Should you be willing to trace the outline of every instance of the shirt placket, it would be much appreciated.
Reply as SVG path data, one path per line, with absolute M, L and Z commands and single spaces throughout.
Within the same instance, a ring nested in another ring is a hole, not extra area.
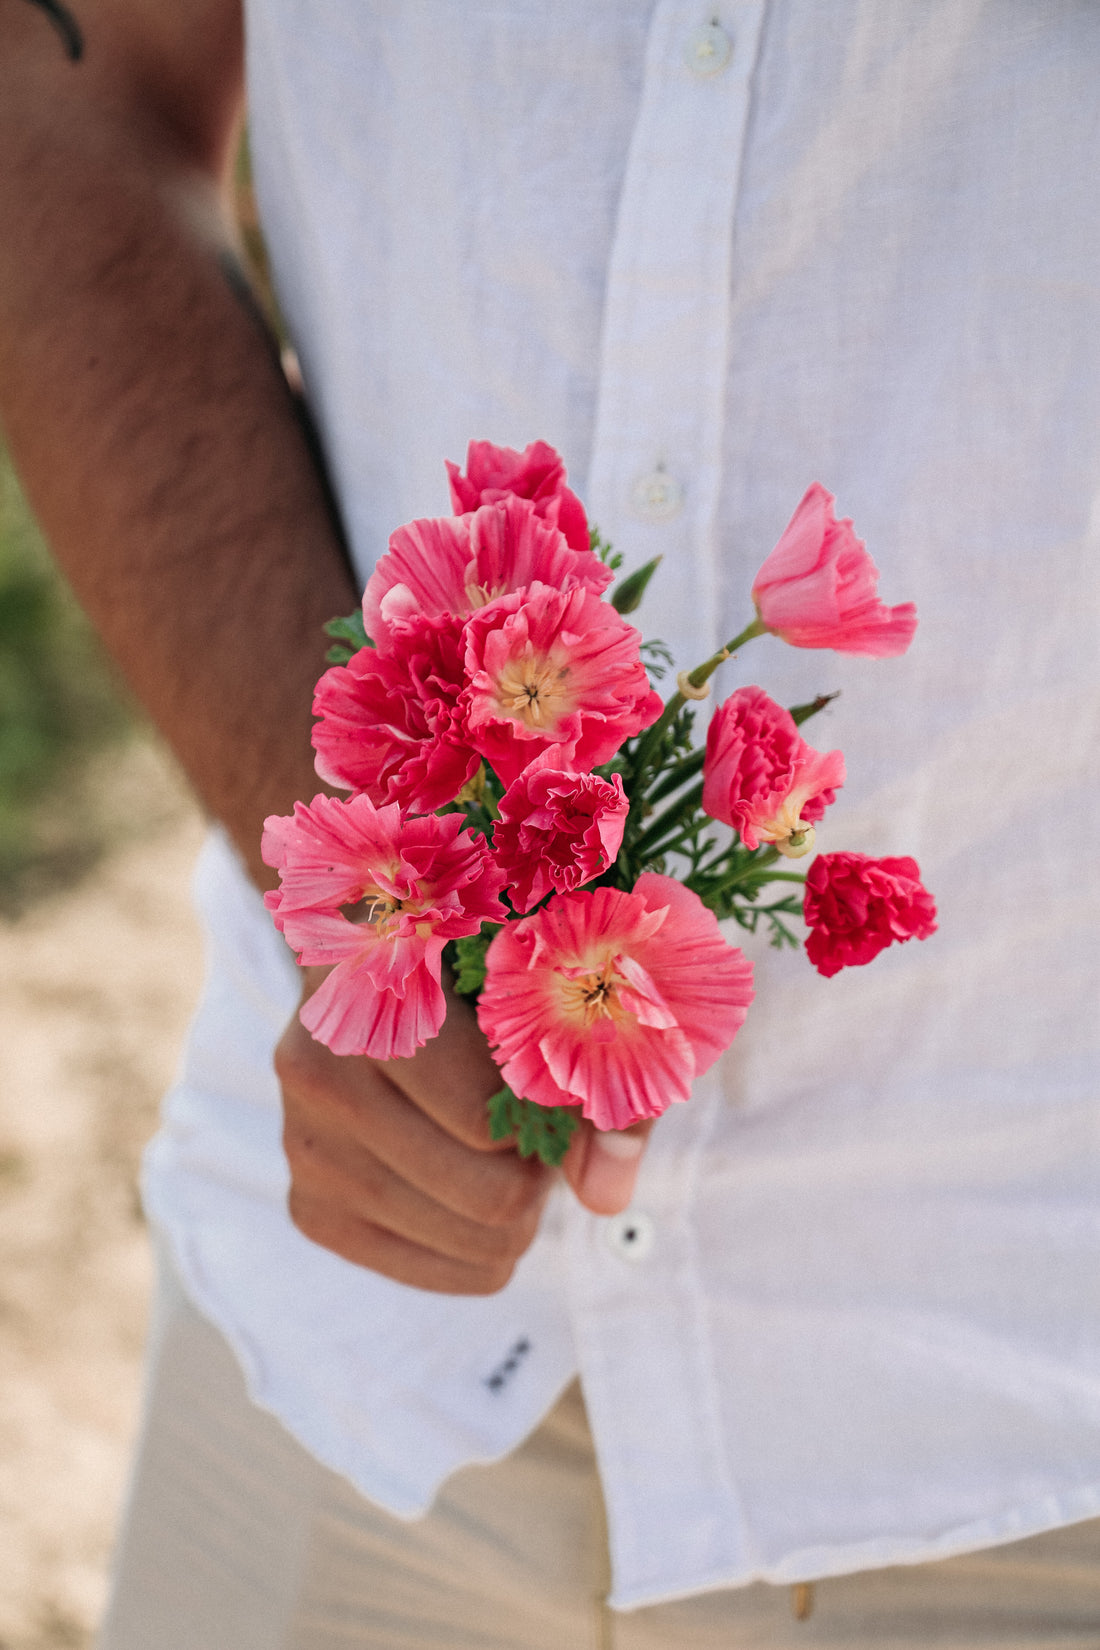
M 598 409 L 589 485 L 593 518 L 632 568 L 659 554 L 664 559 L 639 616 L 646 635 L 664 639 L 682 669 L 719 646 L 715 525 L 720 485 L 728 359 L 733 217 L 764 5 L 731 3 L 708 7 L 680 2 L 657 4 L 648 41 L 644 84 L 623 187 L 605 299 Z M 745 1530 L 721 1435 L 706 1311 L 692 1225 L 693 1188 L 719 1097 L 699 1084 L 691 1103 L 662 1119 L 643 1168 L 638 1201 L 624 1216 L 604 1221 L 577 1212 L 570 1240 L 574 1329 L 607 1502 L 616 1604 L 692 1590 L 751 1567 Z
M 592 516 L 631 569 L 659 554 L 663 560 L 641 616 L 646 635 L 660 634 L 681 668 L 689 667 L 719 645 L 716 522 L 720 483 L 727 380 L 733 219 L 764 5 L 731 1 L 713 7 L 667 0 L 656 7 L 648 42 L 643 90 L 626 169 L 605 295 L 598 403 L 588 488 Z

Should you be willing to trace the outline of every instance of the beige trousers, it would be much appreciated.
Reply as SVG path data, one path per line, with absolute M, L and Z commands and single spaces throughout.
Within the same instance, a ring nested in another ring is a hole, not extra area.
M 1100 1520 L 933 1565 L 895 1568 L 823 1581 L 810 1591 L 756 1585 L 622 1614 L 607 1609 L 608 1563 L 603 1509 L 582 1399 L 575 1385 L 528 1442 L 503 1463 L 465 1468 L 449 1480 L 429 1517 L 412 1525 L 397 1521 L 363 1500 L 345 1481 L 321 1466 L 270 1417 L 250 1404 L 236 1362 L 220 1335 L 190 1306 L 170 1273 L 163 1277 L 142 1440 L 117 1559 L 116 1583 L 99 1650 L 688 1650 L 810 1650 L 814 1648 L 1048 1650 L 1071 1646 L 1100 1650 Z

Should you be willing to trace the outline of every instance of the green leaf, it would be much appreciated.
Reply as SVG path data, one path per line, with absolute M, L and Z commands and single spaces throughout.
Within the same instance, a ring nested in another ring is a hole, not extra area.
M 561 1164 L 578 1122 L 577 1109 L 564 1107 L 547 1108 L 518 1097 L 506 1086 L 488 1100 L 490 1135 L 495 1141 L 515 1136 L 517 1153 L 525 1158 L 535 1155 L 551 1168 Z
M 646 793 L 646 801 L 652 805 L 672 794 L 703 770 L 706 754 L 705 749 L 699 748 L 678 762 L 663 770 L 657 781 Z
M 622 564 L 622 554 L 614 552 L 610 543 L 602 539 L 598 529 L 595 525 L 591 525 L 589 531 L 590 547 L 592 552 L 597 555 L 602 562 L 616 572 Z
M 454 941 L 454 982 L 456 991 L 463 996 L 477 996 L 484 985 L 486 972 L 486 956 L 489 944 L 501 925 L 486 923 L 479 934 L 461 937 Z
M 326 654 L 326 661 L 330 664 L 345 664 L 353 655 L 364 647 L 374 647 L 373 642 L 366 636 L 361 608 L 348 615 L 332 619 L 323 626 L 325 633 L 334 639 L 338 645 L 329 648 Z
M 633 612 L 641 605 L 647 586 L 663 558 L 659 555 L 626 577 L 615 589 L 610 598 L 611 603 L 618 613 L 623 615 Z
M 644 855 L 669 836 L 685 827 L 701 805 L 703 790 L 703 782 L 698 782 L 682 795 L 638 836 L 633 844 L 634 851 L 639 855 Z M 701 824 L 710 822 L 703 816 Z
M 839 690 L 830 694 L 819 695 L 812 701 L 789 708 L 789 713 L 792 717 L 796 725 L 800 725 L 816 714 L 839 696 Z

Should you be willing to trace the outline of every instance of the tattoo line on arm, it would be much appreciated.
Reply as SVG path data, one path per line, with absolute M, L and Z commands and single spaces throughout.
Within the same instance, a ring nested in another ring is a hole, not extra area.
M 29 0 L 30 4 L 38 6 L 47 16 L 56 28 L 62 39 L 69 59 L 75 63 L 82 59 L 84 51 L 84 41 L 82 31 L 69 10 L 57 0 Z

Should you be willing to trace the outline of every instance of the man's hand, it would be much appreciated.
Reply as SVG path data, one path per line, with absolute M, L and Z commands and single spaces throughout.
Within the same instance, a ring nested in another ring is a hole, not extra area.
M 533 1237 L 554 1173 L 533 1159 L 521 1160 L 509 1144 L 490 1140 L 485 1103 L 503 1081 L 469 1005 L 452 994 L 441 1034 L 410 1058 L 386 1062 L 337 1056 L 315 1041 L 295 1017 L 278 1046 L 275 1065 L 283 1088 L 285 1115 L 284 1141 L 292 1178 L 289 1206 L 293 1221 L 307 1237 L 351 1261 L 418 1288 L 446 1293 L 487 1294 L 503 1288 Z M 566 1176 L 580 1200 L 596 1213 L 614 1213 L 628 1204 L 649 1124 L 619 1135 L 600 1135 L 583 1123 L 564 1163 Z M 324 971 L 306 970 L 305 997 L 318 987 Z

